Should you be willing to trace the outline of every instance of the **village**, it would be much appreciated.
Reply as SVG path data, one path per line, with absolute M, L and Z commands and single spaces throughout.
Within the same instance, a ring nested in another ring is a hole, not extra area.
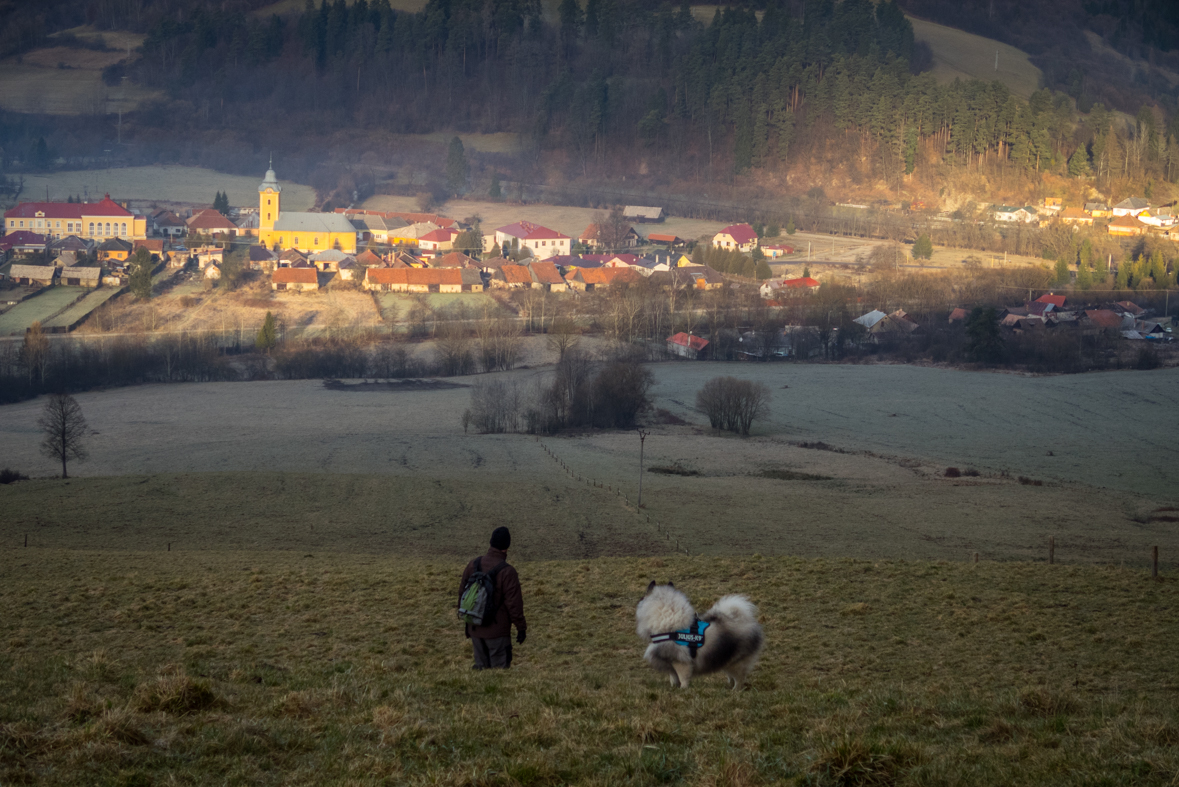
M 478 221 L 461 221 L 431 212 L 386 211 L 352 207 L 326 212 L 284 211 L 281 185 L 272 167 L 258 186 L 258 205 L 233 208 L 220 192 L 211 207 L 141 209 L 113 200 L 22 203 L 5 212 L 0 265 L 6 297 L 0 299 L 0 313 L 52 289 L 78 291 L 78 298 L 63 297 L 55 321 L 37 320 L 44 330 L 67 333 L 83 325 L 90 313 L 83 304 L 100 306 L 128 289 L 135 265 L 148 265 L 156 281 L 182 275 L 215 289 L 230 267 L 277 293 L 315 294 L 341 286 L 370 293 L 455 294 L 526 290 L 571 294 L 618 291 L 641 283 L 648 288 L 710 292 L 726 289 L 758 294 L 768 307 L 817 292 L 822 284 L 804 263 L 800 276 L 783 276 L 784 263 L 799 263 L 802 257 L 777 228 L 738 222 L 696 239 L 658 231 L 666 215 L 658 206 L 618 206 L 574 237 L 524 219 L 485 232 Z M 1025 301 L 995 311 L 996 325 L 1014 334 L 1061 330 L 1109 332 L 1128 340 L 1167 342 L 1173 337 L 1170 317 L 1126 300 L 1079 306 L 1052 291 L 1034 297 L 1030 290 Z M 1145 198 L 1130 197 L 1112 207 L 1096 202 L 1074 209 L 1051 197 L 1038 207 L 992 206 L 988 218 L 997 223 L 1103 225 L 1111 236 L 1144 235 L 1179 238 L 1179 228 L 1172 207 L 1153 207 Z M 729 358 L 764 359 L 825 354 L 836 333 L 797 323 L 766 332 L 731 330 Z M 866 309 L 854 320 L 859 342 L 882 343 L 923 330 L 903 309 Z M 710 338 L 679 331 L 666 338 L 669 354 L 688 358 L 710 357 Z M 10 320 L 4 332 L 18 335 L 33 327 Z M 950 324 L 966 320 L 968 311 L 955 307 L 948 316 Z M 104 287 L 102 296 L 83 295 Z

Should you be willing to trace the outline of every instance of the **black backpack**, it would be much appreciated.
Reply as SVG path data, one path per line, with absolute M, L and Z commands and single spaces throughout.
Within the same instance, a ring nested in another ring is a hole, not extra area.
M 508 564 L 504 560 L 488 572 L 482 571 L 481 557 L 476 559 L 474 570 L 468 579 L 462 590 L 457 611 L 458 617 L 466 623 L 476 626 L 485 626 L 494 620 L 498 606 L 494 604 L 495 588 L 495 575 Z

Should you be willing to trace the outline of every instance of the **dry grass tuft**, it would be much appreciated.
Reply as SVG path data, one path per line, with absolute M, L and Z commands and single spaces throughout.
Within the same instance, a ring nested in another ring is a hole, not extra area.
M 908 746 L 899 744 L 884 744 L 874 741 L 865 741 L 862 737 L 846 734 L 837 741 L 823 745 L 811 770 L 820 777 L 822 784 L 837 785 L 841 787 L 888 787 L 900 783 L 905 773 L 919 762 L 917 752 Z
M 213 708 L 219 704 L 218 699 L 206 682 L 199 680 L 195 680 L 180 670 L 173 670 L 137 687 L 132 698 L 132 707 L 141 712 L 162 712 L 180 715 L 192 714 Z
M 846 606 L 840 611 L 840 615 L 845 617 L 852 616 L 863 616 L 869 611 L 870 607 L 868 603 L 864 602 L 858 602 Z
M 145 746 L 151 744 L 151 740 L 136 724 L 136 720 L 133 714 L 126 709 L 112 709 L 105 712 L 86 727 L 84 736 L 89 742 L 104 741 L 111 741 L 121 744 L 132 746 Z
M 1042 717 L 1051 717 L 1075 714 L 1078 709 L 1078 703 L 1071 695 L 1064 693 L 1051 691 L 1041 687 L 1024 690 L 1019 697 L 1019 705 L 1025 712 Z
M 95 694 L 91 686 L 85 683 L 77 683 L 70 687 L 67 697 L 64 714 L 66 718 L 75 723 L 84 723 L 101 714 L 105 707 L 105 703 Z

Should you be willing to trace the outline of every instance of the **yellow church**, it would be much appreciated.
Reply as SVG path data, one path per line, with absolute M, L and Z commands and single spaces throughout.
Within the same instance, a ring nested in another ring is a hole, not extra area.
M 357 230 L 345 215 L 333 213 L 291 212 L 281 210 L 281 188 L 271 164 L 259 189 L 259 243 L 271 249 L 280 250 L 293 248 L 305 253 L 310 253 L 333 249 L 352 254 L 357 251 Z

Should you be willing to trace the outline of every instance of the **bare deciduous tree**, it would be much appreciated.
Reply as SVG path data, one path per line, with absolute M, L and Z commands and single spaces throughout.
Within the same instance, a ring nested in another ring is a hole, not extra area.
M 709 380 L 697 394 L 696 406 L 707 415 L 713 428 L 723 429 L 747 436 L 753 422 L 766 414 L 771 395 L 766 385 L 723 375 Z
M 89 453 L 83 445 L 88 426 L 79 406 L 72 396 L 64 394 L 54 394 L 49 397 L 42 413 L 37 422 L 45 434 L 41 447 L 42 453 L 49 458 L 60 461 L 62 465 L 62 478 L 67 478 L 67 460 L 85 461 Z

